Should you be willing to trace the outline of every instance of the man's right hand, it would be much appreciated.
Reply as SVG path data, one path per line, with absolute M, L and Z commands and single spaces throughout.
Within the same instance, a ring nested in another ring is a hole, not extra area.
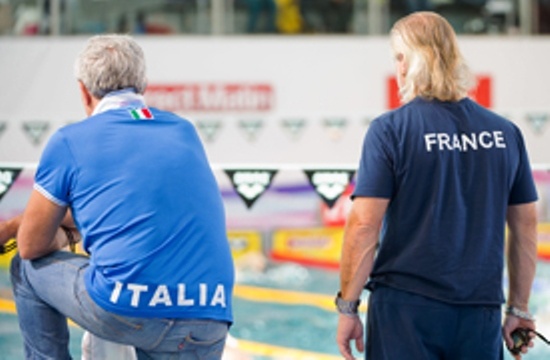
M 15 238 L 21 221 L 22 215 L 19 215 L 4 221 L 0 221 L 0 245 L 4 245 L 6 243 L 10 240 Z

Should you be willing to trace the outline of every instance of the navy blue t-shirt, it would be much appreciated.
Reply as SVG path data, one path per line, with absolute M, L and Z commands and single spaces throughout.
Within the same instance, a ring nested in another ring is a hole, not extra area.
M 505 219 L 508 206 L 536 201 L 537 195 L 521 131 L 511 122 L 467 99 L 456 102 L 443 102 L 417 98 L 400 108 L 385 114 L 373 121 L 365 138 L 354 197 L 374 197 L 390 199 L 381 235 L 381 242 L 367 288 L 372 289 L 376 283 L 419 294 L 446 302 L 460 304 L 501 304 L 503 300 L 502 281 L 504 262 Z

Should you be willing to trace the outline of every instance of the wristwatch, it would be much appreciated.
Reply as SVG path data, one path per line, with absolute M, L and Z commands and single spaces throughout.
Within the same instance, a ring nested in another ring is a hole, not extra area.
M 341 292 L 338 292 L 336 297 L 335 300 L 335 304 L 338 312 L 341 314 L 349 316 L 356 316 L 358 313 L 358 308 L 360 304 L 361 300 L 359 299 L 355 301 L 347 301 L 341 298 Z
M 529 321 L 535 321 L 533 315 L 528 312 L 524 311 L 521 310 L 513 306 L 507 306 L 505 312 L 507 315 L 511 315 L 516 317 L 522 319 Z

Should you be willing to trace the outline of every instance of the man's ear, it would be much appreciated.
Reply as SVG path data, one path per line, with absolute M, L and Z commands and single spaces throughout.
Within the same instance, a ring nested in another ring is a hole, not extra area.
M 94 98 L 85 86 L 81 81 L 78 81 L 80 94 L 81 96 L 81 100 L 85 110 L 86 115 L 89 116 L 93 113 L 93 110 L 95 106 Z
M 407 61 L 402 61 L 399 65 L 399 70 L 400 74 L 402 77 L 406 77 L 408 70 L 408 65 Z

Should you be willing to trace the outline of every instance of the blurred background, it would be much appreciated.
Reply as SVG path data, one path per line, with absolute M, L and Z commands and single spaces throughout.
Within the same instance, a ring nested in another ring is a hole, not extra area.
M 412 11 L 433 10 L 446 16 L 459 34 L 545 34 L 550 32 L 550 2 L 546 0 L 344 0 L 115 0 L 1 0 L 0 5 L 0 35 L 69 35 L 108 32 L 129 32 L 139 34 L 200 34 L 204 35 L 265 34 L 347 34 L 369 35 L 385 34 L 396 19 Z
M 339 359 L 335 338 L 337 316 L 332 302 L 338 287 L 338 268 L 342 236 L 363 137 L 371 121 L 381 113 L 400 106 L 387 34 L 396 19 L 419 9 L 435 11 L 446 17 L 457 31 L 462 52 L 478 81 L 470 95 L 474 100 L 511 120 L 521 128 L 526 141 L 539 194 L 539 263 L 531 303 L 539 331 L 550 336 L 550 140 L 547 123 L 550 118 L 550 36 L 550 0 L 107 0 L 0 0 L 0 221 L 22 212 L 31 191 L 35 166 L 48 139 L 57 128 L 84 118 L 72 69 L 74 60 L 89 35 L 117 32 L 133 34 L 144 49 L 148 65 L 149 84 L 145 96 L 147 104 L 175 112 L 192 122 L 201 136 L 224 198 L 229 238 L 238 271 L 235 292 L 235 324 L 231 330 L 238 359 Z M 6 268 L 12 254 L 0 255 L 0 360 L 22 359 L 22 346 Z M 550 349 L 539 341 L 527 359 L 540 360 L 550 358 Z M 74 357 L 79 359 L 81 330 L 72 326 L 71 349 Z

